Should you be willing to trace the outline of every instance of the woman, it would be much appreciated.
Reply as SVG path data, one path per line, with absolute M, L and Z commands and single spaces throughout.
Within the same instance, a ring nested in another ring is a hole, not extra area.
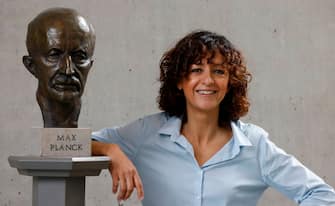
M 158 101 L 162 113 L 147 116 L 122 127 L 104 129 L 93 133 L 93 155 L 108 155 L 111 159 L 110 171 L 112 175 L 114 192 L 120 187 L 118 200 L 127 199 L 135 187 L 141 200 L 144 196 L 143 187 L 145 191 L 144 206 L 184 206 L 188 205 L 221 206 L 225 205 L 236 206 L 256 205 L 259 198 L 266 188 L 270 186 L 278 190 L 301 205 L 335 205 L 335 191 L 321 179 L 305 167 L 293 157 L 274 145 L 268 138 L 268 133 L 256 125 L 242 123 L 239 119 L 248 112 L 249 104 L 247 97 L 247 87 L 251 76 L 244 64 L 242 55 L 225 37 L 208 31 L 197 31 L 189 34 L 179 41 L 176 46 L 163 55 L 160 66 L 160 76 L 161 86 Z

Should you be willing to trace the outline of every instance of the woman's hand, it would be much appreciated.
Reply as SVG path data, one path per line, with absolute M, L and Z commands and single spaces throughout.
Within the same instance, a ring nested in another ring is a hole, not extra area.
M 118 201 L 125 200 L 129 198 L 135 187 L 137 191 L 138 200 L 142 200 L 144 196 L 143 186 L 141 180 L 135 167 L 133 164 L 123 152 L 118 145 L 114 144 L 110 144 L 93 141 L 92 144 L 92 149 L 93 155 L 105 155 L 110 157 L 111 161 L 109 166 L 109 170 L 112 177 L 113 185 L 112 190 L 114 194 L 118 192 L 117 197 Z
M 118 201 L 128 199 L 132 193 L 134 188 L 136 188 L 138 197 L 141 201 L 144 196 L 143 188 L 141 180 L 135 167 L 133 164 L 123 152 L 118 145 L 111 145 L 110 154 L 111 159 L 111 163 L 109 167 L 109 170 L 111 174 L 113 183 L 113 193 L 116 193 L 119 187 L 118 195 L 117 197 Z

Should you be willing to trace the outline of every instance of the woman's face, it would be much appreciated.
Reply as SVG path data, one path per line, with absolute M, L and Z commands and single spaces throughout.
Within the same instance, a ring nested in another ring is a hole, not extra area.
M 186 108 L 187 112 L 195 112 L 199 111 L 204 112 L 219 112 L 219 106 L 221 102 L 224 98 L 228 90 L 229 72 L 227 66 L 224 65 L 224 58 L 219 52 L 215 52 L 214 57 L 209 54 L 199 62 L 192 64 L 189 69 L 189 74 L 178 83 L 178 89 L 183 90 L 186 101 Z

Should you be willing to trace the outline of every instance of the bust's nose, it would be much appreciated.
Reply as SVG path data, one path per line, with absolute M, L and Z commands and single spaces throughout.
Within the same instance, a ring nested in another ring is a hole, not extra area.
M 70 55 L 65 57 L 65 62 L 63 70 L 66 75 L 70 75 L 74 73 L 76 71 L 74 71 L 72 59 Z

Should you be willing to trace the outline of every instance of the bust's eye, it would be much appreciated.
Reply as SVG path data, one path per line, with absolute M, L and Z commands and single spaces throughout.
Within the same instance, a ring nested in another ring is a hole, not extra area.
M 80 51 L 73 52 L 71 55 L 72 59 L 75 63 L 83 63 L 84 60 L 85 62 L 88 58 L 88 56 L 86 52 L 80 50 Z
M 60 50 L 56 49 L 52 49 L 48 52 L 47 57 L 47 59 L 50 61 L 56 61 L 61 57 L 62 53 Z

